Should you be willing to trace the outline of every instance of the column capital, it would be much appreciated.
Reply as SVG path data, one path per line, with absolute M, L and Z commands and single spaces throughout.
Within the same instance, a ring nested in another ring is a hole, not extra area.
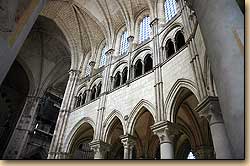
M 216 123 L 224 123 L 223 120 L 218 97 L 210 96 L 209 96 L 203 100 L 194 110 L 198 113 L 200 117 L 203 117 L 207 119 L 210 125 L 210 126 Z
M 89 144 L 91 148 L 94 152 L 94 153 L 99 152 L 104 153 L 110 150 L 110 145 L 100 140 L 93 140 L 93 141 L 89 143 Z
M 160 143 L 172 143 L 174 140 L 175 136 L 179 134 L 179 127 L 175 124 L 169 121 L 162 121 L 158 122 L 151 126 L 151 128 L 154 134 L 158 135 L 159 139 L 160 139 Z
M 127 135 L 121 135 L 120 137 L 122 144 L 123 142 L 124 147 L 131 147 L 135 146 L 136 142 L 136 138 L 133 136 L 129 134 L 125 134 Z

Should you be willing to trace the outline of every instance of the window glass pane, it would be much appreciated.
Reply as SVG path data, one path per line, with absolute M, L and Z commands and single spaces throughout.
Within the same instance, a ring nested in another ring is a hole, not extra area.
M 119 54 L 122 55 L 126 53 L 127 53 L 128 47 L 128 40 L 127 42 L 128 35 L 127 31 L 124 31 L 121 37 L 120 46 Z
M 144 17 L 140 24 L 139 37 L 139 43 L 141 43 L 146 40 L 150 38 L 151 29 L 150 26 L 150 18 L 151 17 L 148 16 Z
M 88 64 L 85 71 L 85 77 L 89 75 L 90 73 L 90 69 L 91 71 L 90 65 Z
M 166 0 L 165 3 L 165 14 L 166 22 L 170 21 L 176 14 L 177 13 L 176 8 L 176 4 L 175 0 Z
M 106 54 L 105 56 L 106 50 L 106 46 L 104 46 L 102 50 L 100 60 L 99 67 L 101 67 L 105 65 L 106 61 Z

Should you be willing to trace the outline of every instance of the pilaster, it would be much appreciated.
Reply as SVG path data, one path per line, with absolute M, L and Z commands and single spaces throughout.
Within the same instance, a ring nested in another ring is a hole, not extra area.
M 58 117 L 56 126 L 54 132 L 50 147 L 48 157 L 48 159 L 59 159 L 61 158 L 62 148 L 63 145 L 62 145 L 64 134 L 71 108 L 72 109 L 73 109 L 74 103 L 75 89 L 79 78 L 80 72 L 79 70 L 70 70 L 69 73 L 69 78 L 61 106 Z
M 129 85 L 131 78 L 132 80 L 132 75 L 133 69 L 131 65 L 131 57 L 133 49 L 133 46 L 134 36 L 130 36 L 127 38 L 128 42 L 128 58 L 129 56 L 128 63 L 128 68 L 127 81 L 127 85 Z
M 104 95 L 101 95 L 99 102 L 99 104 L 97 112 L 96 125 L 96 129 L 94 135 L 94 140 L 99 141 L 101 140 L 103 120 L 103 115 L 105 110 L 106 100 L 106 96 L 109 89 L 110 84 L 109 80 L 110 76 L 110 71 L 113 54 L 114 53 L 114 49 L 110 49 L 104 54 L 107 56 L 106 61 L 107 59 L 106 64 L 107 64 L 105 69 L 104 71 L 103 84 L 101 92 Z
M 156 120 L 159 121 L 163 120 L 164 118 L 164 111 L 163 104 L 164 106 L 163 90 L 163 86 L 162 75 L 161 66 L 159 65 L 161 62 L 161 58 L 162 51 L 158 51 L 161 49 L 159 43 L 158 27 L 159 21 L 158 23 L 158 18 L 155 18 L 150 24 L 153 34 L 153 55 L 155 70 L 154 69 L 155 81 L 155 86 L 156 110 Z

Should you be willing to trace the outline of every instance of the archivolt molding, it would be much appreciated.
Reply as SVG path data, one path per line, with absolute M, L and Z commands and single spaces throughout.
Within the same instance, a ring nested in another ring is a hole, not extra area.
M 122 74 L 123 69 L 126 67 L 128 67 L 128 62 L 125 60 L 121 60 L 123 61 L 119 61 L 112 70 L 112 72 L 111 76 L 113 76 L 114 77 L 117 72 L 120 71 Z
M 113 110 L 108 116 L 105 120 L 103 124 L 103 128 L 104 126 L 103 131 L 104 131 L 103 134 L 102 139 L 105 141 L 103 142 L 107 142 L 109 132 L 110 132 L 113 121 L 114 123 L 115 118 L 118 118 L 120 121 L 122 125 L 123 129 L 123 133 L 125 136 L 126 132 L 126 125 L 123 117 L 120 111 L 117 110 Z
M 165 119 L 168 121 L 174 122 L 174 110 L 173 106 L 177 99 L 176 97 L 178 93 L 181 88 L 186 88 L 190 90 L 196 97 L 199 103 L 200 101 L 200 97 L 196 86 L 195 83 L 187 79 L 181 78 L 183 79 L 178 79 L 174 84 L 171 89 L 165 101 L 165 111 L 164 109 Z
M 88 123 L 93 129 L 95 134 L 95 132 L 96 126 L 93 120 L 89 117 L 84 117 L 76 123 L 70 131 L 68 135 L 65 136 L 66 140 L 65 138 L 63 145 L 63 148 L 62 148 L 64 152 L 69 152 L 69 150 L 72 144 L 72 142 L 76 133 L 77 133 L 78 129 L 80 129 L 81 125 L 85 123 Z
M 146 108 L 151 114 L 155 122 L 156 122 L 156 109 L 153 105 L 153 104 L 148 101 L 144 99 L 140 100 L 139 102 L 133 109 L 129 116 L 127 127 L 127 133 L 133 135 L 134 130 L 137 119 L 139 118 L 142 112 L 142 108 Z
M 150 47 L 148 46 L 149 47 L 144 47 L 144 48 L 136 52 L 133 56 L 132 60 L 131 61 L 134 66 L 136 62 L 139 58 L 143 64 L 144 63 L 144 59 L 146 55 L 151 54 L 152 54 L 152 51 Z M 153 57 L 152 58 L 153 60 Z
M 174 43 L 174 38 L 176 33 L 183 28 L 183 25 L 180 23 L 173 23 L 172 25 L 168 27 L 163 34 L 163 36 L 160 42 L 161 43 L 161 47 L 164 47 L 166 44 L 168 39 L 171 39 Z M 174 34 L 170 36 L 169 35 L 170 31 L 171 32 L 174 31 Z
M 79 96 L 80 93 L 85 93 L 83 92 L 87 89 L 87 85 L 85 84 L 83 84 L 79 86 L 76 91 L 76 95 Z
M 89 84 L 89 89 L 92 89 L 95 84 L 96 86 L 102 81 L 102 77 L 100 76 L 95 76 L 97 77 L 93 77 L 91 82 Z

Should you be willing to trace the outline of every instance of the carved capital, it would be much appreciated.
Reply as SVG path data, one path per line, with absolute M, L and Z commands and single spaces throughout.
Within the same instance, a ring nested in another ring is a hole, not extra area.
M 201 102 L 195 109 L 196 112 L 198 112 L 199 116 L 207 119 L 210 125 L 210 126 L 214 124 L 220 123 L 224 123 L 223 120 L 219 103 L 218 97 L 215 97 L 209 96 Z
M 136 138 L 133 136 L 128 134 L 126 135 L 121 135 L 120 137 L 121 141 L 123 144 L 125 148 L 131 148 L 136 145 Z
M 159 139 L 160 139 L 160 143 L 171 143 L 173 142 L 175 137 L 179 134 L 179 129 L 177 125 L 168 121 L 161 121 L 157 123 L 155 123 L 155 124 L 151 126 L 151 128 L 154 133 L 154 134 L 158 135 Z
M 105 153 L 110 150 L 110 145 L 100 140 L 95 140 L 89 143 L 89 144 L 91 148 L 94 152 L 95 153 L 99 152 L 100 153 Z

